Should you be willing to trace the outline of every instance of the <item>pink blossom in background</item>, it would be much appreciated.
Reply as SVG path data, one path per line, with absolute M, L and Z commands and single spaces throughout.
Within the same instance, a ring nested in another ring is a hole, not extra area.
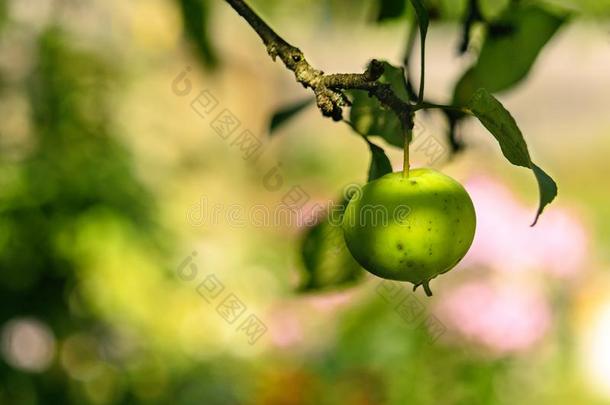
M 280 308 L 273 310 L 269 316 L 269 334 L 271 342 L 276 346 L 282 348 L 289 347 L 298 344 L 304 340 L 304 336 L 303 327 L 296 311 L 290 308 L 284 309 L 280 309 Z
M 315 309 L 321 312 L 329 312 L 333 311 L 350 303 L 354 295 L 351 291 L 344 291 L 340 292 L 332 292 L 314 295 L 306 298 L 306 301 Z
M 543 214 L 547 218 L 540 219 L 538 226 L 541 228 L 536 231 L 535 237 L 544 248 L 539 250 L 539 257 L 542 263 L 546 263 L 545 270 L 556 276 L 563 277 L 570 277 L 576 275 L 586 264 L 588 253 L 588 236 L 582 224 L 573 216 L 564 210 L 560 209 L 554 211 L 551 209 Z
M 477 229 L 472 247 L 463 261 L 463 265 L 480 265 L 500 271 L 509 272 L 540 270 L 555 276 L 568 278 L 577 275 L 586 265 L 588 239 L 586 231 L 578 218 L 556 204 L 548 206 L 535 227 L 529 227 L 534 217 L 535 207 L 524 205 L 516 199 L 510 189 L 501 183 L 488 177 L 478 176 L 468 181 L 465 186 L 473 200 L 477 217 Z
M 291 347 L 303 343 L 306 339 L 305 334 L 310 325 L 311 318 L 319 320 L 329 316 L 333 316 L 336 311 L 348 305 L 353 301 L 354 293 L 350 291 L 344 291 L 342 292 L 333 292 L 311 295 L 305 295 L 289 302 L 278 302 L 276 306 L 271 310 L 266 319 L 269 319 L 269 334 L 271 342 L 276 346 L 282 348 Z
M 484 347 L 496 354 L 505 354 L 522 351 L 532 347 L 539 340 L 543 337 L 549 328 L 551 319 L 550 309 L 542 293 L 525 288 L 519 285 L 494 285 L 484 281 L 473 281 L 458 286 L 451 290 L 444 293 L 435 310 L 437 317 L 446 326 L 448 330 L 466 340 Z
M 320 198 L 312 198 L 303 206 L 299 209 L 295 209 L 296 218 L 295 225 L 299 228 L 307 228 L 313 226 L 327 217 L 328 213 L 328 207 L 332 204 L 331 200 Z

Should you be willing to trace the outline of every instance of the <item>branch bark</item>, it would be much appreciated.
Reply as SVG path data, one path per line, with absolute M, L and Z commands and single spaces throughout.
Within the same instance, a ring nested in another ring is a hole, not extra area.
M 384 106 L 392 110 L 403 124 L 405 135 L 412 129 L 412 120 L 413 106 L 399 98 L 394 92 L 389 84 L 382 83 L 378 80 L 384 73 L 383 64 L 376 60 L 371 60 L 364 73 L 350 73 L 328 74 L 311 66 L 300 49 L 290 44 L 279 35 L 242 0 L 225 0 L 238 14 L 242 16 L 257 33 L 265 45 L 269 54 L 275 62 L 278 56 L 287 68 L 294 72 L 296 80 L 306 88 L 311 88 L 315 94 L 317 105 L 324 116 L 332 117 L 336 121 L 342 120 L 342 108 L 351 105 L 343 90 L 363 90 L 368 91 L 370 96 L 376 97 Z

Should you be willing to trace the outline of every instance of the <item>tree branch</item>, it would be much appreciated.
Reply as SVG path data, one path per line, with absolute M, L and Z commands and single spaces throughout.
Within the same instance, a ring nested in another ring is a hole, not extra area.
M 337 121 L 342 120 L 342 107 L 349 106 L 349 100 L 343 92 L 345 90 L 363 90 L 368 91 L 370 95 L 375 97 L 386 107 L 394 111 L 402 123 L 405 131 L 409 131 L 412 127 L 412 106 L 397 96 L 389 85 L 378 81 L 384 72 L 383 64 L 376 60 L 370 62 L 364 73 L 360 74 L 325 74 L 311 66 L 300 49 L 288 43 L 264 22 L 243 0 L 225 0 L 237 13 L 242 16 L 261 38 L 273 60 L 279 57 L 287 68 L 294 72 L 296 80 L 306 88 L 311 88 L 316 96 L 317 105 L 323 115 L 331 117 Z

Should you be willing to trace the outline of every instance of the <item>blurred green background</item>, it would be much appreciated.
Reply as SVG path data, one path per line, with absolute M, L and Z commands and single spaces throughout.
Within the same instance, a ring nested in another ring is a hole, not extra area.
M 610 214 L 607 155 L 610 148 L 610 1 L 530 1 L 554 11 L 570 12 L 570 18 L 544 48 L 526 79 L 498 95 L 521 125 L 533 156 L 557 180 L 560 195 L 531 229 L 538 196 L 530 173 L 506 163 L 495 141 L 474 122 L 463 122 L 458 129 L 463 150 L 453 155 L 441 113 L 418 114 L 415 134 L 442 145 L 432 162 L 424 149 L 413 146 L 413 166 L 432 165 L 464 183 L 474 201 L 479 223 L 473 248 L 457 269 L 433 281 L 434 298 L 362 273 L 344 254 L 336 228 L 307 230 L 311 218 L 350 188 L 365 181 L 370 158 L 367 145 L 346 126 L 324 118 L 311 106 L 269 135 L 269 120 L 276 110 L 311 97 L 279 62 L 272 63 L 252 29 L 223 1 L 171 0 L 2 0 L 0 12 L 0 404 L 540 404 L 610 404 Z M 314 66 L 328 72 L 360 72 L 373 56 L 400 65 L 412 16 L 399 7 L 392 17 L 377 24 L 380 2 L 371 0 L 253 1 L 249 2 L 289 41 L 300 47 Z M 426 96 L 441 103 L 451 100 L 454 84 L 475 58 L 485 31 L 474 26 L 469 52 L 458 55 L 467 1 L 429 1 L 434 18 L 428 38 Z M 225 108 L 241 125 L 231 137 L 213 130 Z M 487 19 L 501 14 L 509 0 L 480 2 Z M 242 142 L 244 129 L 261 144 L 256 157 L 249 157 Z M 281 209 L 296 194 L 303 203 L 297 221 Z M 401 151 L 377 139 L 385 147 L 395 170 L 401 169 Z M 329 245 L 324 253 L 301 257 L 301 248 L 317 251 L 318 244 Z

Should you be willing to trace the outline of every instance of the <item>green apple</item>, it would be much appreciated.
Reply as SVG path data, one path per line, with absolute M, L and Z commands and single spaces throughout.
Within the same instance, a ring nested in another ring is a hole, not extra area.
M 343 218 L 342 227 L 347 247 L 356 260 L 368 271 L 382 278 L 411 282 L 416 286 L 423 285 L 427 294 L 431 295 L 428 282 L 433 278 L 452 269 L 466 254 L 474 238 L 476 219 L 473 204 L 466 190 L 455 180 L 433 169 L 412 169 L 407 177 L 401 173 L 391 173 L 369 183 L 350 200 Z

